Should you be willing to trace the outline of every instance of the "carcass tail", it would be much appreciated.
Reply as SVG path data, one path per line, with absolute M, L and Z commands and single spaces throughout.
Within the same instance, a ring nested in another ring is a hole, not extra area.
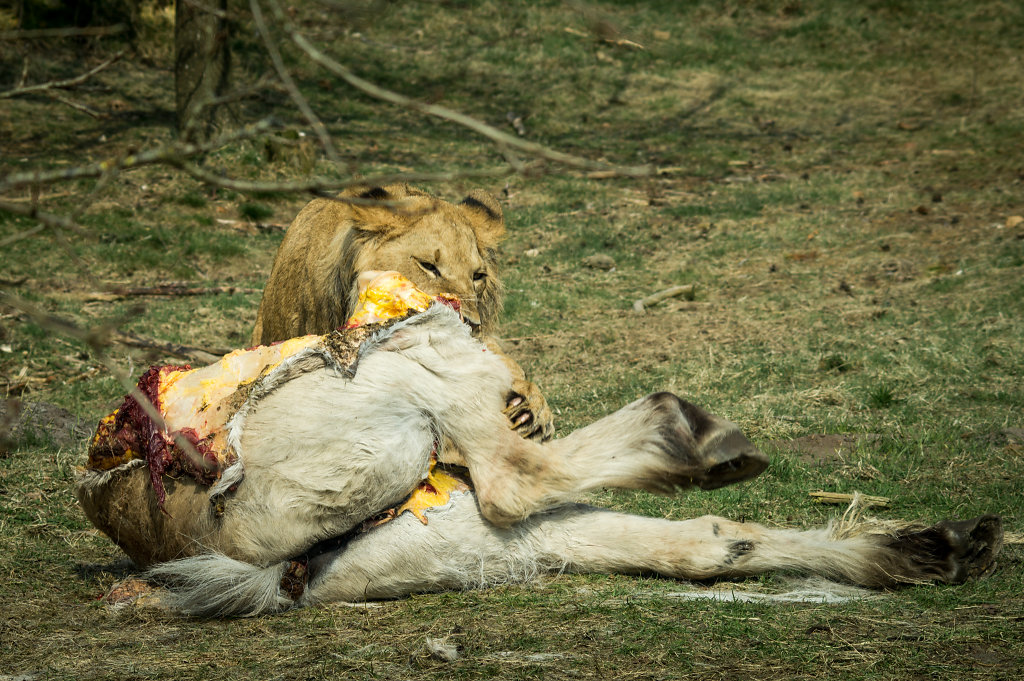
M 144 577 L 167 587 L 167 593 L 161 596 L 161 605 L 175 612 L 194 617 L 251 616 L 279 612 L 294 606 L 294 601 L 281 586 L 287 581 L 290 564 L 287 560 L 264 568 L 233 559 L 221 554 L 204 554 L 198 556 L 160 563 L 151 567 Z

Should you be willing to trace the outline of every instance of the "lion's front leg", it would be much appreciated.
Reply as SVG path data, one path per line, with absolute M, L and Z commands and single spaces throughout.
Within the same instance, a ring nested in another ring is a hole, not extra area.
M 505 398 L 506 406 L 503 411 L 512 429 L 524 438 L 545 442 L 554 436 L 554 422 L 553 415 L 543 395 L 537 385 L 527 379 L 523 370 L 514 360 L 507 356 L 496 339 L 492 337 L 486 337 L 482 339 L 486 347 L 502 359 L 512 376 L 512 384 Z

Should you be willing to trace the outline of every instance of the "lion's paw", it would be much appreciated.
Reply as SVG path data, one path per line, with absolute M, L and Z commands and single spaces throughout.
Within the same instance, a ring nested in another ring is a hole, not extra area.
M 518 379 L 513 381 L 512 388 L 507 398 L 507 405 L 503 412 L 509 420 L 512 429 L 523 437 L 542 442 L 550 439 L 554 434 L 554 424 L 553 415 L 544 397 L 536 385 L 526 380 Z

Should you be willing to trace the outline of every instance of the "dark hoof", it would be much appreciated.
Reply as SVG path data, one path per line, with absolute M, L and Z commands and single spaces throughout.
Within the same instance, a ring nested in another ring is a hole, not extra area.
M 994 570 L 996 557 L 1001 548 L 1003 540 L 1003 531 L 1000 517 L 995 515 L 984 515 L 969 520 L 955 521 L 942 521 L 935 526 L 943 532 L 952 550 L 951 558 L 955 565 L 955 572 L 948 581 L 959 584 L 967 580 L 986 576 Z
M 956 521 L 948 520 L 924 529 L 896 534 L 889 545 L 908 558 L 913 566 L 901 581 L 935 580 L 941 582 L 957 584 L 973 578 L 984 577 L 992 571 L 1003 540 L 1001 519 L 994 515 L 987 515 L 968 520 Z
M 707 461 L 709 467 L 705 469 L 703 476 L 696 482 L 701 489 L 712 490 L 755 477 L 766 469 L 769 462 L 767 457 L 759 450 L 738 430 L 729 433 L 719 442 L 708 448 Z

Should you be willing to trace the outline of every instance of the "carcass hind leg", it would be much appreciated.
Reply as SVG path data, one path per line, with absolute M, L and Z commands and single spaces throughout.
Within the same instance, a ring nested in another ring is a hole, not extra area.
M 474 481 L 484 515 L 494 523 L 505 527 L 535 512 L 573 500 L 582 491 L 605 487 L 640 489 L 663 493 L 690 486 L 712 489 L 756 476 L 767 466 L 768 460 L 731 422 L 715 416 L 670 393 L 656 393 L 635 402 L 598 421 L 563 438 L 543 445 L 516 437 L 514 433 L 500 431 L 500 424 L 490 426 L 490 441 L 485 448 L 464 448 L 464 455 Z

